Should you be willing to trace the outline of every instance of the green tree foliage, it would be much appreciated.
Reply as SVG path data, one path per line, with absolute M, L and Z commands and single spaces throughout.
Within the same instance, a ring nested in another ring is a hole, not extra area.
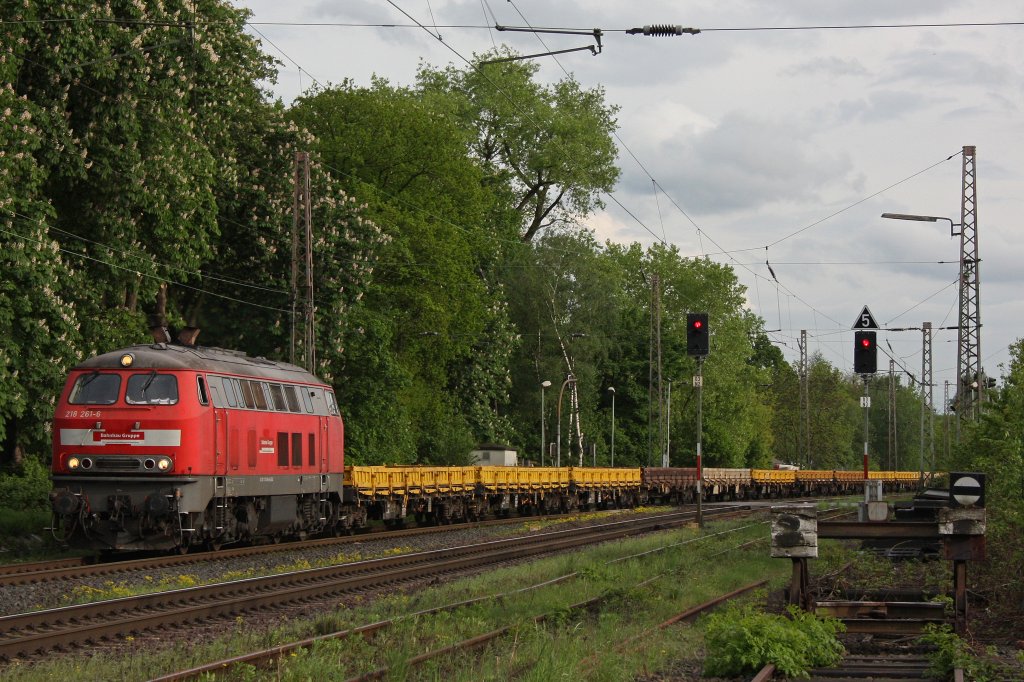
M 0 453 L 8 453 L 17 458 L 25 451 L 45 452 L 48 428 L 57 389 L 67 368 L 76 360 L 75 350 L 79 344 L 78 321 L 72 304 L 61 288 L 61 283 L 71 281 L 74 274 L 62 255 L 58 242 L 50 237 L 47 227 L 55 213 L 43 190 L 48 172 L 35 158 L 46 145 L 36 121 L 45 115 L 38 106 L 17 96 L 10 84 L 0 88 L 0 274 L 0 363 Z M 6 66 L 6 55 L 0 52 L 0 65 Z
M 546 406 L 547 442 L 555 442 L 558 429 L 559 395 L 564 380 L 571 374 L 575 377 L 575 394 L 572 385 L 567 385 L 562 401 L 562 462 L 577 461 L 581 448 L 580 435 L 584 438 L 583 448 L 589 450 L 590 443 L 601 443 L 602 455 L 610 434 L 610 417 L 599 409 L 611 375 L 608 356 L 620 339 L 622 298 L 620 273 L 616 264 L 604 252 L 591 233 L 575 229 L 552 229 L 540 236 L 532 249 L 508 267 L 506 277 L 512 318 L 523 339 L 513 363 L 512 408 L 519 423 L 531 425 L 525 447 L 531 458 L 540 461 L 539 444 L 540 386 L 542 381 L 551 381 L 553 385 Z M 579 429 L 568 420 L 571 413 L 579 414 Z
M 352 193 L 366 202 L 368 214 L 385 229 L 389 241 L 377 252 L 375 284 L 366 290 L 365 310 L 357 315 L 356 335 L 348 339 L 352 360 L 344 366 L 345 387 L 339 396 L 349 418 L 348 451 L 358 462 L 462 462 L 474 441 L 513 439 L 512 424 L 494 409 L 505 402 L 508 389 L 508 358 L 516 339 L 509 324 L 499 281 L 491 274 L 509 246 L 519 249 L 511 223 L 502 221 L 502 199 L 486 187 L 481 166 L 466 153 L 473 134 L 451 113 L 458 102 L 449 96 L 397 87 L 378 79 L 368 88 L 346 82 L 335 88 L 316 91 L 301 99 L 289 114 L 294 121 L 317 136 L 316 150 Z
M 830 364 L 818 353 L 813 353 L 809 359 L 808 393 L 810 409 L 810 441 L 805 447 L 810 456 L 806 468 L 823 469 L 858 469 L 862 465 L 860 454 L 863 450 L 863 439 L 861 435 L 859 448 L 851 446 L 863 432 L 863 415 L 855 391 L 860 382 L 855 378 L 849 380 L 841 371 Z
M 570 76 L 549 87 L 535 81 L 538 65 L 529 61 L 483 63 L 492 58 L 510 56 L 507 52 L 497 51 L 477 57 L 473 66 L 465 69 L 422 67 L 418 76 L 419 87 L 426 92 L 447 95 L 459 103 L 453 111 L 474 134 L 470 150 L 487 174 L 487 181 L 508 195 L 521 217 L 521 238 L 528 243 L 545 227 L 579 218 L 603 206 L 599 194 L 611 191 L 620 173 L 615 163 L 617 152 L 612 137 L 616 127 L 616 106 L 606 105 L 604 91 L 599 87 L 587 91 Z
M 282 107 L 268 103 L 259 82 L 274 78 L 272 63 L 243 28 L 247 13 L 224 2 L 44 2 L 4 3 L 0 31 L 0 70 L 3 74 L 0 173 L 4 278 L 0 286 L 0 318 L 10 320 L 14 333 L 0 341 L 2 355 L 0 421 L 6 456 L 25 448 L 41 451 L 46 422 L 66 368 L 80 357 L 146 339 L 146 313 L 201 325 L 210 320 L 213 342 L 279 357 L 287 347 L 293 155 L 311 141 L 285 119 Z M 322 328 L 319 371 L 331 378 L 341 362 L 334 332 L 338 317 L 353 307 L 370 275 L 370 252 L 383 238 L 327 173 L 314 166 L 317 251 L 328 259 L 347 259 L 351 267 L 322 270 L 316 284 Z
M 998 388 L 988 391 L 978 421 L 961 421 L 961 438 L 945 468 L 949 471 L 976 471 L 986 474 L 987 537 L 986 542 L 987 561 L 979 566 L 975 589 L 991 597 L 993 616 L 1006 618 L 1006 622 L 1019 622 L 1019 605 L 1024 598 L 1024 584 L 1020 579 L 1020 567 L 1024 562 L 1024 545 L 1019 541 L 1024 527 L 1024 340 L 1018 340 L 1009 347 L 1010 357 Z
M 703 415 L 703 448 L 708 466 L 744 466 L 770 464 L 772 442 L 771 425 L 772 412 L 765 387 L 770 381 L 770 372 L 757 360 L 753 342 L 762 332 L 761 322 L 744 310 L 744 290 L 730 269 L 705 259 L 684 258 L 676 247 L 654 246 L 645 252 L 637 246 L 624 247 L 608 244 L 609 258 L 616 263 L 620 280 L 625 286 L 624 298 L 628 303 L 622 315 L 622 335 L 613 355 L 629 369 L 608 367 L 608 382 L 627 386 L 625 409 L 639 409 L 625 425 L 627 443 L 658 443 L 657 386 L 652 396 L 648 389 L 650 385 L 652 275 L 657 272 L 661 282 L 663 390 L 667 390 L 667 380 L 673 380 L 671 427 L 671 465 L 692 466 L 695 460 L 697 401 L 690 377 L 696 374 L 696 360 L 686 355 L 686 311 L 710 313 L 711 351 L 704 364 Z M 658 463 L 662 460 L 657 445 L 632 454 L 635 462 Z M 647 421 L 650 406 L 654 417 Z

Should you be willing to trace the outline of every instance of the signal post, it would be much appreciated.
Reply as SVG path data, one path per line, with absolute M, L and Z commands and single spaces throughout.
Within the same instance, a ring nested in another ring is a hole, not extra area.
M 702 502 L 703 491 L 702 480 L 702 397 L 703 377 L 702 370 L 704 358 L 709 354 L 709 338 L 708 313 L 687 313 L 687 354 L 696 358 L 697 366 L 697 372 L 693 379 L 694 385 L 697 391 L 697 430 L 696 453 L 697 485 L 697 518 L 699 527 L 703 527 Z
M 861 405 L 864 409 L 864 432 L 863 469 L 865 492 L 865 504 L 867 508 L 867 516 L 873 520 L 872 503 L 880 503 L 882 499 L 880 481 L 878 490 L 872 491 L 869 481 L 869 419 L 870 397 L 868 393 L 869 377 L 877 371 L 877 323 L 866 304 L 852 327 L 855 331 L 854 362 L 854 372 L 863 378 L 864 386 L 864 395 L 861 399 Z

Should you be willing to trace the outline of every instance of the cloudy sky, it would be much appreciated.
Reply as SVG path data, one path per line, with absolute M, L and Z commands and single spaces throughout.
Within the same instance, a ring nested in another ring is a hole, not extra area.
M 845 371 L 852 371 L 853 321 L 866 304 L 882 329 L 878 343 L 918 377 L 921 370 L 921 331 L 885 331 L 930 322 L 936 327 L 954 327 L 958 319 L 959 237 L 951 238 L 949 224 L 880 219 L 883 211 L 943 216 L 960 223 L 963 146 L 975 145 L 983 367 L 993 376 L 1008 359 L 1007 345 L 1024 336 L 1024 235 L 1020 228 L 1024 210 L 1024 25 L 984 26 L 976 24 L 1024 22 L 1024 4 L 1007 0 L 759 0 L 696 0 L 692 2 L 597 0 L 368 0 L 234 0 L 253 11 L 251 31 L 282 64 L 275 91 L 286 104 L 314 82 L 326 85 L 348 78 L 365 85 L 374 73 L 396 84 L 411 84 L 418 64 L 465 66 L 462 58 L 504 43 L 524 54 L 591 45 L 588 36 L 537 35 L 487 30 L 486 25 L 592 28 L 605 30 L 601 55 L 580 52 L 539 59 L 541 79 L 554 82 L 569 72 L 585 87 L 603 86 L 609 102 L 618 106 L 621 179 L 613 195 L 635 218 L 607 199 L 608 210 L 585 221 L 602 238 L 621 242 L 667 240 L 688 254 L 731 264 L 748 290 L 748 301 L 789 359 L 796 359 L 800 330 L 807 330 L 810 349 Z M 933 338 L 935 403 L 941 405 L 945 380 L 956 383 L 956 330 L 938 330 Z M 622 30 L 647 24 L 675 24 L 703 29 L 701 34 L 659 38 L 627 35 Z M 885 24 L 915 27 L 793 30 L 738 30 Z M 424 31 L 398 9 L 422 24 L 442 27 Z M 888 358 L 880 353 L 879 370 L 888 370 Z

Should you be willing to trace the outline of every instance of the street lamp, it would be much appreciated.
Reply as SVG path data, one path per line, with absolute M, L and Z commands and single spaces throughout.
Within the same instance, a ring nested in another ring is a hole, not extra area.
M 544 466 L 545 462 L 544 458 L 546 448 L 545 425 L 545 416 L 546 416 L 544 404 L 545 404 L 545 389 L 552 385 L 550 381 L 546 380 L 541 382 L 540 387 L 541 385 L 541 465 Z
M 611 394 L 611 441 L 610 445 L 611 457 L 610 466 L 614 469 L 615 439 L 615 401 L 616 391 L 614 387 L 610 387 L 606 390 Z
M 887 213 L 882 213 L 881 218 L 904 220 L 910 221 L 935 222 L 942 220 L 948 221 L 950 224 L 951 237 L 957 234 L 953 228 L 961 225 L 957 223 L 954 223 L 952 219 L 946 217 L 917 215 L 911 214 Z
M 566 386 L 571 383 L 575 384 L 576 380 L 573 374 L 568 374 L 561 386 L 557 410 L 556 441 L 556 467 L 560 467 L 561 431 L 561 416 L 562 400 Z
M 969 331 L 972 323 L 969 304 L 972 287 L 975 307 L 977 309 L 977 242 L 974 242 L 974 256 L 968 260 L 965 252 L 966 240 L 970 231 L 964 232 L 965 223 L 956 223 L 948 217 L 893 213 L 883 213 L 880 217 L 892 219 L 929 222 L 946 221 L 950 223 L 950 237 L 961 235 L 960 276 L 960 309 L 958 327 L 958 345 L 957 364 L 958 386 L 962 387 L 966 382 L 965 376 L 971 372 L 970 367 L 964 367 L 965 363 L 969 364 L 972 350 L 970 339 L 972 333 L 978 335 L 973 350 L 974 354 L 980 354 L 980 321 L 975 313 L 973 321 L 974 331 Z M 957 443 L 959 442 L 960 422 L 959 417 L 956 422 Z M 978 402 L 983 400 L 979 391 Z M 961 232 L 956 232 L 954 228 L 960 228 Z M 980 364 L 976 370 L 980 371 Z

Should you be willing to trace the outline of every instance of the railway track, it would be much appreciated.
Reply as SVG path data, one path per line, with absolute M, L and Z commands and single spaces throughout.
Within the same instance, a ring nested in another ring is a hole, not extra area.
M 239 547 L 177 555 L 162 555 L 131 559 L 107 558 L 100 556 L 89 556 L 24 563 L 0 564 L 0 586 L 35 584 L 53 581 L 120 574 L 199 564 L 206 561 L 289 552 L 302 548 L 341 545 L 364 541 L 369 538 L 401 538 L 471 528 L 484 528 L 493 526 L 510 525 L 541 519 L 570 518 L 564 515 L 548 516 L 516 517 L 463 523 L 441 526 L 428 526 L 405 529 L 372 530 L 352 535 L 274 544 Z M 775 504 L 778 500 L 753 502 L 754 505 Z M 709 506 L 713 510 L 719 507 Z
M 681 511 L 578 528 L 485 542 L 448 549 L 422 552 L 269 576 L 10 616 L 0 618 L 0 659 L 9 660 L 34 656 L 58 648 L 65 648 L 219 618 L 230 618 L 246 612 L 319 600 L 357 591 L 390 587 L 427 578 L 451 574 L 682 525 L 693 521 L 694 511 Z M 734 507 L 706 511 L 705 515 L 726 515 L 738 513 Z
M 421 535 L 465 529 L 517 524 L 540 518 L 570 518 L 569 517 L 520 517 L 463 523 L 443 526 L 430 526 L 393 530 L 373 530 L 353 535 L 323 538 L 277 544 L 270 544 L 223 549 L 216 551 L 198 552 L 179 555 L 163 555 L 132 559 L 107 560 L 94 556 L 53 560 L 40 562 L 0 565 L 0 586 L 33 584 L 61 580 L 156 570 L 170 567 L 194 565 L 207 561 L 290 552 L 307 548 L 340 545 L 362 542 L 368 539 L 413 537 Z
M 202 679 L 224 675 L 228 677 L 240 666 L 253 666 L 258 669 L 269 670 L 285 659 L 304 649 L 308 650 L 323 642 L 354 637 L 372 638 L 394 626 L 401 620 L 431 616 L 442 613 L 453 613 L 482 602 L 518 598 L 529 591 L 565 583 L 580 576 L 574 572 L 506 593 L 486 595 L 393 618 L 306 639 L 205 664 L 195 668 L 173 672 L 154 679 L 153 682 L 181 682 L 185 680 Z M 425 652 L 405 662 L 407 666 L 414 667 L 450 654 L 482 647 L 508 634 L 512 626 L 506 626 L 470 638 L 441 649 Z M 726 601 L 747 593 L 766 584 L 766 580 L 759 581 L 691 608 L 657 625 L 656 629 L 663 629 L 680 622 L 686 622 Z M 567 606 L 567 610 L 599 609 L 607 594 Z M 388 671 L 384 669 L 370 672 L 350 680 L 371 680 L 386 676 Z M 648 556 L 651 551 L 610 559 L 609 564 Z M 619 650 L 633 646 L 637 641 L 632 638 L 620 643 Z M 714 538 L 717 534 L 700 536 L 688 542 L 693 543 Z M 533 623 L 542 623 L 549 618 L 550 614 L 533 617 Z M 660 573 L 641 584 L 651 583 L 665 576 Z M 744 543 L 732 549 L 745 548 L 750 543 Z M 593 664 L 593 660 L 584 662 Z

